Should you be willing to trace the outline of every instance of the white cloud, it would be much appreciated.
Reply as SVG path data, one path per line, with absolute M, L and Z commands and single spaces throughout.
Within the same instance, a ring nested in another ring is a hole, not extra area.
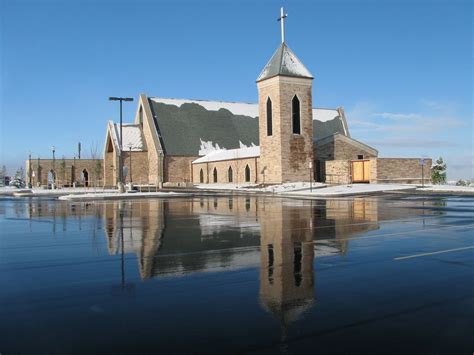
M 435 158 L 442 156 L 448 163 L 448 172 L 450 179 L 467 178 L 473 178 L 473 140 L 472 121 L 458 112 L 457 105 L 453 103 L 445 103 L 427 100 L 420 100 L 416 111 L 391 112 L 382 110 L 378 105 L 366 101 L 360 102 L 345 111 L 351 133 L 354 138 L 373 146 L 379 150 L 380 156 L 405 157 L 418 157 L 423 155 Z

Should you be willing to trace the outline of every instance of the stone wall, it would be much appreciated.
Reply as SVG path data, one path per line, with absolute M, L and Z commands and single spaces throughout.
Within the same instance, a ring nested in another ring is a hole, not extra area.
M 128 183 L 131 181 L 135 184 L 148 184 L 149 182 L 148 156 L 148 152 L 144 151 L 139 151 L 131 152 L 131 163 L 132 169 L 130 169 L 130 152 L 125 151 L 123 154 L 123 164 L 128 170 L 127 176 L 124 176 L 124 183 Z M 131 170 L 131 176 L 129 175 Z
M 147 97 L 145 95 L 141 94 L 139 98 L 139 103 L 136 114 L 135 121 L 136 124 L 141 124 L 144 138 L 146 144 L 148 163 L 148 183 L 156 185 L 164 181 L 163 176 L 163 157 L 161 152 L 163 151 L 159 140 L 158 133 L 155 126 L 154 119 Z M 140 106 L 142 109 L 142 115 L 143 121 L 140 123 Z
M 371 165 L 373 160 L 376 160 L 375 166 L 376 174 L 371 174 L 371 183 L 405 183 L 422 184 L 422 169 L 419 164 L 420 158 L 378 158 L 376 159 L 371 159 Z M 432 163 L 432 159 L 424 159 L 425 161 L 423 179 L 424 183 L 431 183 L 431 176 L 430 172 Z
M 313 161 L 313 135 L 312 112 L 312 79 L 292 78 L 278 76 L 258 83 L 259 99 L 259 140 L 261 152 L 260 161 L 262 168 L 266 167 L 266 183 L 277 183 L 307 180 L 307 171 L 309 163 Z M 292 134 L 292 99 L 296 94 L 300 102 L 300 124 L 301 134 Z M 272 136 L 267 136 L 266 119 L 267 115 L 266 104 L 269 97 L 272 102 Z
M 351 165 L 350 161 L 346 160 L 331 160 L 325 162 L 325 167 L 326 175 L 325 182 L 329 184 L 347 184 L 351 183 Z
M 117 167 L 118 169 L 118 160 L 116 155 L 113 151 L 111 152 L 107 152 L 105 153 L 104 162 L 104 185 L 107 186 L 116 186 L 118 179 L 118 175 L 117 177 L 118 172 Z
M 372 151 L 356 144 L 351 144 L 346 142 L 342 139 L 336 139 L 334 149 L 334 160 L 357 160 L 359 155 L 362 155 L 364 159 L 372 158 L 377 156 L 376 152 L 372 152 Z
M 200 183 L 200 173 L 202 168 L 203 174 L 203 183 L 214 183 L 213 173 L 215 167 L 217 171 L 217 183 L 230 183 L 228 177 L 229 167 L 232 167 L 232 183 L 237 184 L 242 184 L 249 183 L 256 184 L 262 177 L 259 173 L 259 158 L 246 158 L 244 159 L 239 159 L 204 163 L 194 164 L 192 165 L 193 175 L 193 183 Z M 245 182 L 245 169 L 248 164 L 250 171 L 250 182 Z
M 102 159 L 60 159 L 51 160 L 53 159 L 31 159 L 31 182 L 33 186 L 48 186 L 48 173 L 51 172 L 55 177 L 56 186 L 71 186 L 75 181 L 77 186 L 103 186 L 104 182 L 103 178 L 104 174 L 103 168 L 104 162 Z M 29 183 L 30 169 L 29 159 L 27 160 L 25 172 L 26 182 Z
M 325 162 L 329 160 L 358 160 L 359 155 L 363 155 L 363 159 L 367 159 L 377 157 L 377 151 L 369 148 L 352 139 L 337 135 L 327 139 L 323 139 L 316 143 L 314 148 L 315 166 L 315 180 L 325 182 L 325 175 L 328 173 L 324 171 L 325 166 Z
M 199 157 L 197 156 L 165 156 L 164 161 L 164 181 L 169 182 L 192 182 L 191 171 L 191 162 Z

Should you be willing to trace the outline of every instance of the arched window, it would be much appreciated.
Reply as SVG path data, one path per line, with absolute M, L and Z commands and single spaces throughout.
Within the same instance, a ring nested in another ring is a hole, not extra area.
M 89 186 L 89 174 L 87 170 L 85 169 L 84 169 L 81 174 L 81 179 L 83 183 L 84 186 L 87 187 Z
M 294 266 L 294 276 L 295 286 L 298 287 L 301 285 L 302 279 L 302 256 L 303 258 L 302 251 L 302 243 L 300 242 L 295 242 L 294 245 L 294 260 L 293 258 Z
M 48 173 L 47 180 L 48 178 L 48 183 L 49 185 L 54 184 L 56 179 L 56 175 L 55 171 L 51 170 Z
M 200 170 L 200 183 L 203 183 L 204 181 L 204 175 L 202 167 Z
M 250 182 L 250 169 L 248 163 L 245 168 L 245 182 Z
M 229 183 L 233 182 L 233 172 L 232 167 L 229 167 L 228 172 L 228 181 Z
M 300 117 L 300 102 L 297 96 L 295 95 L 292 100 L 292 122 L 293 134 L 300 134 L 301 132 Z
M 266 106 L 267 124 L 267 136 L 272 136 L 272 103 L 270 98 L 268 98 L 267 101 Z
M 217 177 L 218 179 L 217 174 L 217 170 L 218 169 L 214 168 L 213 173 L 213 182 L 216 183 L 217 183 Z

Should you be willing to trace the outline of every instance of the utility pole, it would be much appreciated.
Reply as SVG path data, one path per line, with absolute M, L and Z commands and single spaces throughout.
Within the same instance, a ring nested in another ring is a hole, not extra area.
M 121 187 L 118 188 L 123 190 L 123 159 L 122 155 L 123 149 L 123 145 L 122 124 L 122 102 L 125 101 L 133 101 L 133 98 L 123 97 L 109 97 L 110 102 L 111 101 L 119 101 L 120 103 L 120 128 L 119 147 L 120 151 L 119 152 L 119 183 Z
M 28 188 L 32 188 L 32 176 L 31 159 L 31 151 L 29 151 L 29 156 L 28 173 Z
M 53 186 L 52 189 L 55 189 L 56 181 L 55 161 L 55 153 L 56 149 L 54 145 L 53 145 L 51 149 L 52 149 L 52 167 L 53 165 L 52 178 L 53 182 L 52 183 Z
M 130 188 L 132 188 L 132 146 L 130 143 L 129 147 L 130 163 Z

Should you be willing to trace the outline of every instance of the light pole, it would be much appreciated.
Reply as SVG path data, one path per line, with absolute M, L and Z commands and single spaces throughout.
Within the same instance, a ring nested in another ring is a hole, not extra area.
M 32 188 L 32 176 L 31 159 L 31 151 L 29 151 L 29 163 L 28 176 L 29 174 L 28 188 Z
M 312 192 L 312 165 L 313 167 L 311 160 L 309 163 L 309 180 L 310 188 L 310 192 Z
M 53 188 L 54 190 L 56 180 L 55 163 L 55 153 L 56 149 L 54 145 L 53 145 L 51 149 L 52 149 L 52 164 L 53 168 L 52 175 L 53 182 L 52 183 L 54 187 Z
M 130 163 L 130 188 L 132 188 L 132 144 L 130 144 L 129 147 Z
M 122 142 L 123 144 L 122 135 L 122 102 L 125 101 L 133 101 L 133 98 L 123 97 L 109 97 L 110 102 L 111 101 L 119 101 L 120 103 L 120 127 L 119 148 L 120 149 L 119 156 L 119 182 L 121 186 L 123 183 L 123 168 L 122 153 L 123 149 Z
M 72 184 L 75 189 L 76 186 L 76 178 L 75 180 L 76 174 L 76 166 L 75 168 L 76 155 L 74 154 L 73 160 L 72 175 L 71 173 L 72 177 L 71 175 Z

